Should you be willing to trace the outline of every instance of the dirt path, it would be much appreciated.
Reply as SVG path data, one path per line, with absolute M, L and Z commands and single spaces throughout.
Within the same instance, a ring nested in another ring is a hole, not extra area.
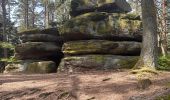
M 119 71 L 121 72 L 98 72 L 78 73 L 69 75 L 65 74 L 50 74 L 42 75 L 38 74 L 34 75 L 26 75 L 22 74 L 14 75 L 0 75 L 0 100 L 127 100 L 131 98 L 132 100 L 138 98 L 138 100 L 142 100 L 153 99 L 156 95 L 160 95 L 161 93 L 166 92 L 170 93 L 170 73 L 168 72 L 161 73 L 152 80 L 153 84 L 148 89 L 144 90 L 139 90 L 137 87 L 137 81 L 134 75 L 129 74 L 128 71 L 122 71 L 124 72 Z

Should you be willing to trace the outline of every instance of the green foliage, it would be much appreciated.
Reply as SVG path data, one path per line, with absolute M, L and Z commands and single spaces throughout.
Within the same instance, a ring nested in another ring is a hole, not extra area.
M 167 96 L 162 96 L 157 98 L 156 100 L 170 100 L 170 95 L 165 95 Z
M 40 32 L 40 29 L 38 28 L 27 29 L 25 28 L 20 28 L 18 32 L 18 34 L 25 34 L 36 33 Z
M 18 60 L 13 57 L 15 56 L 12 56 L 8 58 L 0 58 L 0 61 L 3 62 L 11 63 L 15 63 L 20 62 Z
M 0 42 L 0 47 L 3 48 L 7 48 L 11 50 L 14 50 L 15 46 L 10 43 L 6 42 Z
M 161 70 L 166 70 L 170 71 L 170 55 L 169 55 L 165 57 L 163 56 L 159 57 L 158 63 L 159 65 L 158 69 Z

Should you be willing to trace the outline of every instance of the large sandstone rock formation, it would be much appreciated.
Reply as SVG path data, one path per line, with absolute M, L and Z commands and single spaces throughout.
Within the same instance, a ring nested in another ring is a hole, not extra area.
M 22 61 L 18 64 L 8 64 L 5 69 L 4 73 L 49 73 L 56 72 L 57 69 L 56 64 L 55 62 L 51 61 L 36 61 L 24 60 L 26 61 Z
M 63 72 L 79 72 L 83 71 L 100 70 L 107 70 L 125 68 L 132 68 L 135 64 L 137 62 L 138 58 L 137 56 L 123 56 L 107 55 L 80 55 L 82 56 L 77 56 L 65 57 L 62 61 L 59 67 L 58 71 Z
M 17 59 L 22 59 L 20 60 L 29 59 L 40 59 L 44 58 L 44 60 L 47 56 L 47 60 L 51 55 L 51 57 L 54 56 L 54 57 L 58 55 L 62 55 L 60 54 L 61 50 L 61 47 L 56 45 L 55 43 L 47 42 L 26 42 L 28 43 L 24 43 L 16 46 L 15 50 L 16 54 L 15 55 Z
M 59 30 L 61 35 L 64 36 L 64 40 L 67 41 L 78 40 L 97 39 L 107 39 L 117 41 L 123 40 L 126 41 L 142 41 L 142 36 L 141 31 L 138 30 L 141 28 L 141 21 L 137 20 L 129 20 L 125 15 L 113 14 L 113 15 L 103 12 L 91 12 L 93 13 L 89 13 L 78 16 L 66 22 Z
M 25 67 L 21 64 L 8 64 L 5 68 L 4 74 L 5 73 L 17 73 L 24 72 L 25 71 Z
M 35 62 L 28 64 L 26 68 L 26 72 L 31 73 L 52 73 L 56 72 L 57 69 L 56 64 L 55 62 L 51 61 L 44 61 L 40 62 Z
M 28 42 L 54 42 L 60 44 L 61 46 L 63 42 L 61 37 L 59 35 L 58 29 L 54 28 L 51 28 L 47 29 L 42 29 L 44 30 L 37 29 L 29 30 L 18 33 L 19 34 L 21 39 L 23 43 Z
M 57 29 L 53 28 L 41 30 L 38 29 L 26 31 L 19 33 L 22 43 L 15 48 L 15 57 L 22 61 L 21 65 L 13 65 L 14 67 L 10 65 L 6 67 L 6 72 L 16 72 L 39 73 L 49 73 L 57 71 L 62 72 L 69 72 L 99 70 L 110 70 L 122 68 L 132 68 L 138 60 L 138 56 L 140 55 L 142 38 L 142 33 L 141 28 L 142 24 L 139 16 L 128 14 L 124 14 L 132 10 L 128 3 L 124 0 L 72 0 L 71 5 L 71 9 L 70 13 L 72 18 L 64 23 L 59 29 L 59 32 Z M 64 57 L 59 66 L 59 63 L 63 55 L 64 52 Z M 63 41 L 65 43 L 62 48 Z
M 75 16 L 90 12 L 98 11 L 99 12 L 117 13 L 123 13 L 130 12 L 132 10 L 130 6 L 126 1 L 127 0 L 72 0 L 71 3 L 71 9 L 70 14 L 71 16 Z
M 118 42 L 103 40 L 85 40 L 83 41 L 74 41 L 66 42 L 63 46 L 63 50 L 62 50 L 65 55 L 77 55 L 94 54 L 105 54 L 122 55 L 139 55 L 140 53 L 141 47 L 141 43 L 137 42 L 130 42 L 126 41 L 122 42 Z
M 20 36 L 21 41 L 22 39 L 22 43 L 16 46 L 15 49 L 15 57 L 17 60 L 21 60 L 22 61 L 18 63 L 20 64 L 11 64 L 7 66 L 6 67 L 5 72 L 18 72 L 37 73 L 47 73 L 56 72 L 57 70 L 57 68 L 63 55 L 61 51 L 61 47 L 63 42 L 59 36 L 59 33 L 57 29 L 53 28 L 48 28 L 50 29 L 39 30 L 41 29 L 36 29 L 25 31 L 18 33 Z M 23 69 L 22 71 L 19 69 Z
M 63 54 L 64 52 L 64 57 L 61 62 L 58 69 L 59 72 L 77 72 L 81 71 L 102 70 L 107 70 L 123 68 L 132 68 L 138 60 L 138 56 L 140 55 L 142 38 L 141 25 L 140 17 L 136 16 L 133 16 L 129 14 L 123 14 L 132 10 L 128 3 L 124 0 L 72 0 L 71 5 L 71 11 L 70 13 L 73 17 L 69 21 L 65 22 L 63 26 L 59 29 L 61 36 L 63 36 L 64 42 L 65 42 L 62 48 Z

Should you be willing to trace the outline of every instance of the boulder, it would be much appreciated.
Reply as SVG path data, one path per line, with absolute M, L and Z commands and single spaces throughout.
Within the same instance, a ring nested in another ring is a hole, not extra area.
M 138 56 L 123 56 L 107 55 L 83 55 L 81 56 L 76 56 L 66 57 L 63 59 L 62 60 L 59 66 L 58 71 L 61 72 L 79 72 L 84 71 L 101 70 L 107 70 L 123 68 L 132 68 L 136 63 L 138 59 Z
M 25 30 L 18 33 L 20 35 L 22 35 L 27 34 L 25 35 L 30 34 L 48 34 L 52 35 L 59 36 L 59 33 L 57 28 L 49 28 L 47 29 L 42 29 L 44 30 L 40 29 L 35 29 Z
M 4 73 L 21 73 L 25 71 L 26 68 L 27 67 L 22 64 L 8 64 L 5 68 Z
M 15 50 L 16 54 L 15 52 L 15 58 L 22 60 L 27 59 L 43 59 L 41 60 L 45 59 L 54 58 L 56 57 L 61 58 L 62 54 L 61 51 L 61 47 L 56 45 L 55 43 L 49 42 L 28 42 L 26 43 L 20 44 L 16 46 Z
M 29 73 L 52 73 L 56 72 L 57 68 L 56 64 L 54 63 L 56 62 L 50 61 L 41 61 L 39 62 L 33 62 L 28 64 L 26 68 L 26 72 Z
M 21 36 L 20 39 L 21 39 L 23 43 L 28 42 L 53 42 L 60 43 L 61 45 L 62 41 L 62 38 L 58 36 L 47 34 L 25 34 Z
M 64 43 L 63 48 L 62 50 L 65 55 L 76 55 L 93 54 L 105 54 L 122 55 L 140 55 L 141 47 L 141 43 L 137 42 L 129 42 L 125 41 L 121 42 L 116 42 L 104 40 L 83 40 L 81 41 L 72 41 Z
M 130 6 L 126 1 L 127 0 L 72 0 L 71 3 L 71 8 L 70 15 L 73 16 L 77 16 L 85 13 L 97 11 L 100 12 L 116 13 L 123 13 L 130 12 L 132 10 Z
M 4 74 L 5 73 L 51 73 L 56 72 L 57 68 L 56 63 L 52 61 L 40 61 L 36 60 L 38 61 L 32 60 L 24 60 L 26 61 L 22 61 L 18 64 L 8 64 L 5 68 Z
M 126 21 L 121 21 L 126 19 L 121 19 L 119 15 L 115 14 L 114 16 L 107 13 L 93 12 L 94 13 L 89 13 L 73 18 L 65 23 L 59 30 L 61 35 L 62 36 L 64 37 L 64 41 L 82 40 L 91 39 L 106 39 L 113 40 L 136 41 L 142 41 L 142 35 L 140 31 L 137 29 L 141 27 L 140 23 L 142 22 L 140 21 L 134 22 L 134 24 L 130 24 L 130 22 Z M 136 26 L 133 26 L 134 25 Z

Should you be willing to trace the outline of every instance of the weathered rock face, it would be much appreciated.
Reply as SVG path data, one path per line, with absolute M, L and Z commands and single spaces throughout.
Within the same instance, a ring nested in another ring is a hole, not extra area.
M 28 30 L 17 33 L 21 36 L 22 35 L 35 34 L 48 34 L 52 35 L 59 36 L 59 33 L 57 28 L 49 28 L 47 29 L 42 29 L 44 30 L 36 29 Z
M 57 68 L 56 64 L 54 63 L 56 62 L 50 61 L 30 61 L 26 60 L 28 61 L 23 61 L 18 64 L 8 64 L 5 68 L 4 74 L 5 73 L 51 73 L 56 72 Z
M 55 43 L 47 42 L 26 42 L 28 43 L 24 43 L 16 46 L 15 51 L 16 52 L 15 57 L 18 59 L 24 60 L 25 59 L 46 59 L 58 56 L 59 57 L 63 56 L 62 55 L 61 51 L 61 47 L 57 46 Z
M 72 18 L 63 25 L 59 30 L 60 34 L 64 37 L 64 44 L 62 50 L 65 56 L 59 66 L 58 71 L 71 72 L 87 71 L 96 70 L 108 70 L 122 68 L 132 68 L 136 63 L 141 50 L 142 33 L 141 29 L 141 25 L 140 17 L 129 14 L 128 15 L 122 14 L 131 11 L 130 5 L 124 0 L 72 0 L 71 5 L 71 10 L 70 15 L 71 13 Z
M 135 41 L 142 41 L 142 35 L 140 31 L 138 30 L 141 26 L 141 21 L 136 20 L 120 19 L 123 18 L 116 14 L 117 15 L 109 15 L 108 13 L 92 12 L 94 13 L 89 13 L 73 18 L 65 23 L 59 30 L 61 35 L 64 36 L 65 39 L 63 40 L 68 41 L 78 40 L 95 39 L 103 39 L 114 40 Z
M 26 72 L 31 73 L 52 73 L 56 72 L 57 68 L 57 67 L 55 63 L 56 62 L 50 61 L 44 61 L 40 62 L 34 62 L 27 65 Z
M 137 42 L 130 42 L 126 41 L 122 42 L 116 42 L 104 40 L 83 40 L 85 41 L 81 40 L 83 41 L 76 41 L 66 42 L 63 46 L 63 50 L 62 50 L 65 55 L 77 55 L 94 54 L 105 54 L 122 55 L 139 55 L 140 53 L 141 47 L 141 43 Z
M 137 62 L 138 58 L 137 56 L 123 56 L 107 55 L 85 55 L 81 56 L 77 56 L 65 57 L 60 64 L 58 71 L 71 72 L 87 71 L 94 70 L 108 70 L 112 69 L 127 68 L 132 68 L 135 64 Z
M 33 52 L 37 53 L 42 51 L 43 52 L 56 52 L 61 50 L 61 47 L 56 46 L 55 43 L 45 42 L 26 42 L 28 43 L 24 43 L 16 46 L 15 50 L 17 53 L 26 54 L 31 53 L 35 53 Z
M 57 29 L 55 28 L 48 28 L 50 29 L 39 30 L 41 29 L 36 29 L 20 32 L 19 34 L 22 41 L 22 43 L 16 46 L 15 49 L 15 55 L 14 55 L 17 60 L 22 60 L 22 63 L 21 61 L 20 66 L 16 64 L 16 65 L 13 65 L 15 70 L 14 71 L 18 72 L 18 68 L 16 67 L 15 69 L 15 66 L 23 67 L 27 69 L 24 70 L 24 72 L 37 73 L 47 73 L 56 72 L 56 70 L 63 56 L 63 54 L 61 51 L 61 47 L 63 43 L 62 39 L 59 35 L 59 33 Z M 7 68 L 8 70 L 8 65 Z M 11 72 L 13 71 L 8 71 Z
M 104 33 L 106 34 L 112 31 L 113 26 L 113 22 L 110 18 L 109 20 L 109 15 L 106 13 L 88 13 L 83 15 L 82 15 L 72 19 L 65 23 L 63 27 L 61 28 L 60 32 L 61 34 L 66 33 L 87 33 L 91 35 L 105 34 Z
M 71 16 L 75 16 L 90 12 L 98 11 L 99 12 L 117 13 L 123 13 L 130 12 L 132 10 L 130 6 L 126 1 L 127 0 L 72 0 L 71 5 L 71 10 L 70 14 Z
M 5 73 L 20 73 L 25 71 L 25 67 L 21 64 L 8 64 L 5 68 L 4 74 Z
M 125 13 L 131 11 L 131 8 L 128 3 L 124 0 L 72 0 L 71 5 L 71 13 L 72 18 L 60 27 L 59 32 L 57 29 L 53 28 L 41 30 L 31 30 L 18 33 L 23 43 L 17 46 L 16 45 L 15 53 L 16 51 L 15 57 L 20 60 L 24 60 L 21 67 L 25 69 L 24 71 L 30 73 L 49 73 L 54 72 L 57 70 L 61 72 L 63 71 L 68 72 L 84 71 L 97 70 L 108 70 L 122 68 L 132 68 L 138 60 L 139 53 L 140 55 L 142 37 L 141 30 L 141 22 L 139 17 L 133 16 L 127 16 L 119 13 Z M 60 64 L 58 70 L 57 67 L 62 57 L 61 46 L 63 42 L 65 42 L 63 46 L 62 51 L 65 56 L 62 60 Z M 15 71 L 18 71 L 19 67 L 14 67 Z
M 26 35 L 23 35 L 20 37 L 23 43 L 28 42 L 54 42 L 62 44 L 62 38 L 58 36 L 47 34 L 30 34 Z

